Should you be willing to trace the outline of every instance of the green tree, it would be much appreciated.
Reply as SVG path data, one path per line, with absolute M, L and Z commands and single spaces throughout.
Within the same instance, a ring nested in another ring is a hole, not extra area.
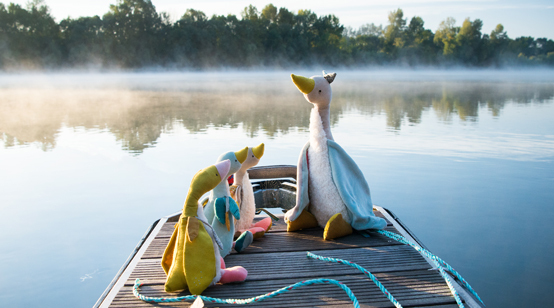
M 277 21 L 278 11 L 276 7 L 272 4 L 268 4 L 263 10 L 262 8 L 261 17 L 261 18 L 265 19 L 272 23 L 274 23 Z
M 393 56 L 395 56 L 398 50 L 403 48 L 405 44 L 406 19 L 403 18 L 403 12 L 400 8 L 390 12 L 388 17 L 389 25 L 385 27 L 384 34 L 384 52 Z
M 433 44 L 433 33 L 429 30 L 424 28 L 424 22 L 422 18 L 417 16 L 412 18 L 405 32 L 406 45 L 403 52 L 405 58 L 406 57 L 410 64 L 416 64 L 420 63 L 427 64 L 431 64 L 436 58 L 437 53 Z
M 459 30 L 459 28 L 455 26 L 455 18 L 449 17 L 440 23 L 439 27 L 435 33 L 434 38 L 434 42 L 442 51 L 443 55 L 448 56 L 453 55 L 457 47 L 457 43 L 456 36 Z
M 474 65 L 478 64 L 480 59 L 482 59 L 482 52 L 481 48 L 482 44 L 482 33 L 481 35 L 482 22 L 479 18 L 471 22 L 470 18 L 466 18 L 463 23 L 456 37 L 456 42 L 459 47 L 457 53 L 458 53 L 458 57 L 463 63 L 467 64 Z
M 491 31 L 487 52 L 491 63 L 499 66 L 507 55 L 507 50 L 509 42 L 509 38 L 502 24 L 498 24 L 495 29 Z
M 118 0 L 117 5 L 110 5 L 110 11 L 103 16 L 107 42 L 112 55 L 125 67 L 132 67 L 152 65 L 156 62 L 163 63 L 164 55 L 163 53 L 166 49 L 166 41 L 167 37 L 163 35 L 168 25 L 168 20 L 167 15 L 161 15 L 157 13 L 155 8 L 150 0 Z
M 2 31 L 0 37 L 4 40 L 0 45 L 3 45 L 4 53 L 3 59 L 6 65 L 14 66 L 33 67 L 56 67 L 60 65 L 62 56 L 60 48 L 60 33 L 58 25 L 50 14 L 49 9 L 42 0 L 35 0 L 27 3 L 27 10 L 18 5 L 11 3 L 6 10 L 4 4 L 0 9 L 2 16 L 0 20 Z
M 172 49 L 171 58 L 176 64 L 191 67 L 202 67 L 209 66 L 210 61 L 214 61 L 216 54 L 217 38 L 213 27 L 209 27 L 210 23 L 204 12 L 192 9 L 187 9 L 185 13 L 172 27 L 169 36 L 169 45 Z
M 87 65 L 93 63 L 102 64 L 107 55 L 105 54 L 103 37 L 104 33 L 102 19 L 98 16 L 92 17 L 81 17 L 77 19 L 66 18 L 59 23 L 61 34 L 63 51 L 66 64 L 71 66 L 80 65 Z
M 259 15 L 260 15 L 256 7 L 250 4 L 249 6 L 245 7 L 241 13 L 241 16 L 243 20 L 257 21 L 259 19 Z

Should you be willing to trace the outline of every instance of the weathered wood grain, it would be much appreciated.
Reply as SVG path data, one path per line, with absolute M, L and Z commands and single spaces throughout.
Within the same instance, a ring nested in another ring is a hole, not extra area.
M 375 233 L 370 233 L 369 237 L 357 232 L 349 236 L 331 241 L 324 241 L 322 237 L 323 230 L 319 228 L 308 229 L 297 232 L 286 232 L 286 225 L 281 218 L 263 238 L 257 240 L 241 254 L 234 253 L 224 258 L 228 267 L 239 265 L 245 267 L 249 273 L 246 282 L 214 286 L 207 289 L 202 295 L 223 298 L 247 298 L 267 293 L 303 280 L 322 278 L 336 279 L 347 285 L 354 292 L 362 307 L 394 307 L 391 303 L 370 279 L 355 269 L 346 265 L 326 262 L 307 258 L 306 251 L 328 257 L 345 259 L 356 263 L 372 272 L 404 307 L 457 307 L 449 289 L 440 275 L 413 249 Z M 154 239 L 109 307 L 189 307 L 191 302 L 154 304 L 141 301 L 135 298 L 132 293 L 132 287 L 136 278 L 140 278 L 145 285 L 140 289 L 144 296 L 162 297 L 181 296 L 189 293 L 166 293 L 163 289 L 166 277 L 160 265 L 161 257 L 173 230 L 176 219 L 170 219 L 161 229 Z M 342 307 L 351 305 L 346 293 L 335 285 L 314 285 L 301 288 L 262 302 L 248 305 L 253 307 Z M 228 305 L 205 303 L 207 307 L 225 307 L 237 305 Z M 389 224 L 387 231 L 399 232 Z
M 442 279 L 436 271 L 410 271 L 375 274 L 392 295 L 406 307 L 425 304 L 452 304 L 454 301 Z M 345 292 L 336 286 L 332 285 L 317 285 L 304 287 L 250 306 L 276 307 L 274 306 L 299 307 L 329 306 L 338 305 L 349 305 L 349 300 Z M 226 285 L 217 285 L 206 290 L 203 295 L 212 297 L 225 298 L 247 298 L 270 292 L 297 282 L 295 278 L 287 278 L 258 281 L 250 281 L 238 284 Z M 364 307 L 392 307 L 391 303 L 372 281 L 363 275 L 344 275 L 325 278 L 333 278 L 346 284 L 353 292 Z M 161 297 L 189 295 L 185 292 L 170 295 L 164 292 L 162 284 L 150 284 L 146 281 L 145 285 L 141 289 L 141 293 L 146 296 Z M 123 306 L 130 306 L 141 302 L 132 297 L 132 285 L 127 285 L 119 294 L 114 303 Z M 174 306 L 182 307 L 188 304 L 180 303 Z M 227 305 L 207 305 L 223 307 Z

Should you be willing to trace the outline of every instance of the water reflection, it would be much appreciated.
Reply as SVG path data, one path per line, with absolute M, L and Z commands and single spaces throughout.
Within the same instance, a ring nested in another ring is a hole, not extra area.
M 170 133 L 176 125 L 181 125 L 193 133 L 201 133 L 209 127 L 238 127 L 241 123 L 245 133 L 252 137 L 262 133 L 270 137 L 278 133 L 285 133 L 296 129 L 307 130 L 309 121 L 309 105 L 286 78 L 261 79 L 246 75 L 232 81 L 210 78 L 191 80 L 185 84 L 149 81 L 147 77 L 120 85 L 116 84 L 84 87 L 59 85 L 48 87 L 5 86 L 0 91 L 0 138 L 6 147 L 37 143 L 45 151 L 55 148 L 57 132 L 63 127 L 107 130 L 113 134 L 125 150 L 139 154 L 146 148 L 154 146 L 162 133 Z M 482 82 L 431 81 L 425 82 L 403 81 L 366 81 L 337 79 L 334 90 L 331 120 L 333 126 L 344 112 L 353 110 L 369 117 L 385 113 L 389 128 L 400 133 L 403 124 L 416 125 L 422 121 L 422 114 L 431 109 L 443 123 L 449 123 L 456 117 L 465 122 L 478 121 L 480 107 L 485 106 L 496 117 L 500 117 L 504 106 L 509 103 L 525 104 L 538 103 L 551 103 L 554 96 L 554 85 L 550 83 Z

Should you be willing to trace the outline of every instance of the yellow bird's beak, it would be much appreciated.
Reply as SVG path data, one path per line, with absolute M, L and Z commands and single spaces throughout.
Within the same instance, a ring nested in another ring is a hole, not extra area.
M 253 148 L 252 147 L 252 151 L 254 155 L 257 159 L 261 159 L 264 153 L 264 143 L 261 143 L 261 144 Z
M 315 85 L 315 80 L 305 77 L 297 75 L 291 74 L 291 76 L 292 80 L 299 90 L 304 94 L 308 94 L 314 89 Z
M 241 164 L 246 160 L 248 153 L 248 147 L 245 147 L 239 151 L 234 153 L 237 159 Z

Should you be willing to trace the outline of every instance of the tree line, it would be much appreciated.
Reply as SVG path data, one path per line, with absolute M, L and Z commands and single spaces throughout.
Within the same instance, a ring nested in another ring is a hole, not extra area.
M 33 0 L 25 7 L 11 3 L 7 6 L 0 2 L 0 70 L 30 69 L 46 69 L 87 67 L 104 69 L 121 68 L 142 68 L 163 67 L 196 69 L 226 67 L 278 67 L 298 65 L 324 65 L 357 67 L 368 65 L 446 66 L 457 65 L 476 67 L 498 67 L 510 65 L 554 65 L 554 41 L 546 38 L 520 37 L 511 40 L 500 23 L 490 34 L 482 33 L 482 20 L 466 18 L 459 27 L 453 17 L 446 18 L 434 33 L 425 27 L 422 17 L 405 18 L 401 8 L 390 12 L 387 25 L 366 24 L 357 29 L 346 28 L 334 14 L 320 16 L 309 10 L 294 12 L 268 4 L 260 12 L 253 4 L 243 9 L 240 18 L 234 15 L 214 15 L 210 17 L 198 10 L 188 9 L 179 20 L 172 22 L 166 13 L 158 13 L 150 0 L 119 0 L 102 16 L 67 18 L 56 23 L 43 0 Z

